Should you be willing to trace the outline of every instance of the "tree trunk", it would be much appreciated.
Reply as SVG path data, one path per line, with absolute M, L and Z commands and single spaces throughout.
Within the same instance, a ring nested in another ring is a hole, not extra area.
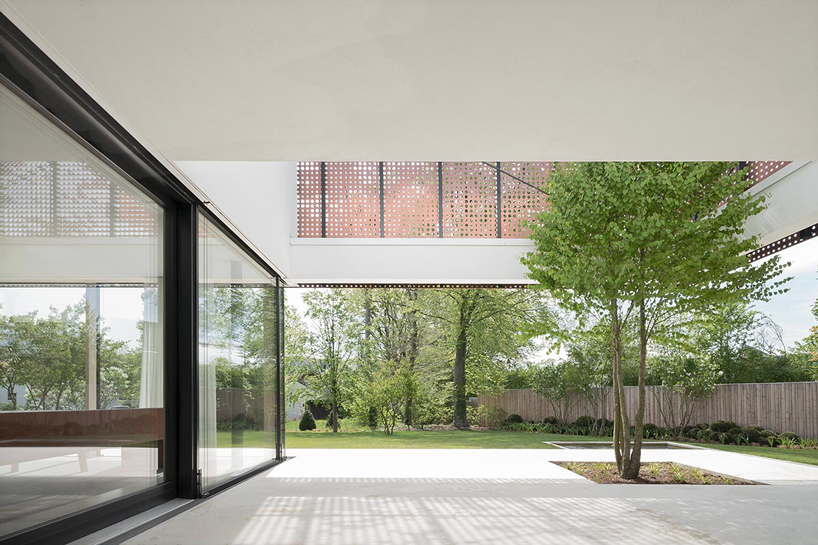
M 467 329 L 461 325 L 457 341 L 454 365 L 454 420 L 453 424 L 456 429 L 465 430 L 469 429 L 466 407 L 466 393 L 465 388 L 466 376 L 465 372 L 467 343 Z
M 618 472 L 621 476 L 629 465 L 630 457 L 630 429 L 624 392 L 621 362 L 622 358 L 621 329 L 618 312 L 618 302 L 615 298 L 611 300 L 611 331 L 613 350 L 613 382 L 614 404 L 614 438 L 613 442 Z
M 332 409 L 331 413 L 332 421 L 333 433 L 338 433 L 338 407 L 337 400 L 334 396 L 332 403 Z
M 419 341 L 419 330 L 416 305 L 417 295 L 417 289 L 411 288 L 407 290 L 408 299 L 412 302 L 412 309 L 410 313 L 410 336 L 408 360 L 410 374 L 414 377 L 414 369 L 418 351 Z M 410 394 L 407 398 L 405 408 L 404 422 L 408 428 L 412 425 L 412 405 L 413 399 Z
M 624 470 L 621 474 L 622 477 L 628 479 L 634 479 L 638 477 L 641 463 L 641 451 L 643 439 L 643 429 L 645 409 L 645 380 L 646 362 L 647 342 L 646 321 L 644 301 L 640 301 L 639 310 L 639 338 L 640 346 L 638 380 L 638 402 L 633 446 L 629 462 L 625 465 Z

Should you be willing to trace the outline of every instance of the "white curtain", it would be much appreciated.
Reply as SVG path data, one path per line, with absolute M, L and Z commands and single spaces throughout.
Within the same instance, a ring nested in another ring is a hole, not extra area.
M 142 295 L 143 303 L 143 342 L 139 408 L 160 408 L 164 406 L 163 369 L 163 332 L 161 322 L 162 311 L 161 290 L 158 286 L 145 288 Z

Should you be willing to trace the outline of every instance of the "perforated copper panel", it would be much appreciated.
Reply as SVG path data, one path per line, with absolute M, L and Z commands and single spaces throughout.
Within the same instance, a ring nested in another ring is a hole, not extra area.
M 384 236 L 399 238 L 438 237 L 438 171 L 436 162 L 383 162 L 384 190 Z
M 481 163 L 443 162 L 443 236 L 449 238 L 476 238 L 497 237 L 496 194 L 496 170 L 490 166 Z
M 378 162 L 328 162 L 325 167 L 326 207 L 326 238 L 363 238 L 380 236 L 380 196 Z
M 57 236 L 71 236 L 82 235 L 103 237 L 111 235 L 111 202 L 112 198 L 110 182 L 86 164 L 79 162 L 57 162 L 56 166 L 57 172 L 57 205 L 56 212 L 58 229 Z
M 755 161 L 753 162 L 749 162 L 748 179 L 752 181 L 753 186 L 791 163 L 791 161 Z
M 497 180 L 494 165 L 477 162 L 442 162 L 442 211 L 438 209 L 437 162 L 383 162 L 383 218 L 381 218 L 381 201 L 378 162 L 339 163 L 327 162 L 325 166 L 326 178 L 326 237 L 377 237 L 381 235 L 381 220 L 383 220 L 383 236 L 418 238 L 440 236 L 439 218 L 442 214 L 442 236 L 446 238 L 497 238 Z M 501 238 L 526 238 L 530 231 L 524 224 L 547 206 L 547 195 L 529 186 L 542 187 L 554 163 L 546 162 L 502 162 L 501 177 Z M 298 228 L 299 238 L 322 237 L 321 163 L 298 163 Z M 790 163 L 786 161 L 750 162 L 748 180 L 753 184 L 765 179 Z
M 298 162 L 297 167 L 297 219 L 298 237 L 303 238 L 321 237 L 321 189 L 320 162 Z
M 551 162 L 501 162 L 501 169 L 502 195 L 501 199 L 502 233 L 502 238 L 527 238 L 531 230 L 524 223 L 533 219 L 538 213 L 546 208 L 546 194 L 531 187 L 543 188 L 552 167 Z M 519 180 L 526 182 L 532 186 L 527 185 Z
M 9 237 L 18 236 L 27 237 L 50 236 L 54 231 L 55 216 L 54 211 L 55 198 L 53 181 L 54 171 L 52 163 L 41 161 L 22 162 L 10 161 L 2 161 L 0 167 L 0 236 Z
M 53 236 L 67 237 L 152 236 L 158 232 L 156 212 L 86 163 L 79 161 L 46 162 L 42 161 L 0 162 L 0 236 L 12 237 Z

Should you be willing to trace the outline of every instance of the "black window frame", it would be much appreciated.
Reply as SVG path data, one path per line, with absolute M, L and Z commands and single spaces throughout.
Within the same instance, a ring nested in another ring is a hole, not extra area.
M 198 219 L 200 214 L 217 225 L 245 253 L 269 275 L 280 294 L 281 279 L 274 269 L 227 224 L 207 208 L 206 204 L 92 98 L 4 15 L 0 12 L 0 82 L 159 204 L 164 209 L 164 276 L 166 280 L 166 302 L 164 314 L 165 408 L 165 483 L 93 506 L 10 534 L 0 535 L 0 545 L 17 544 L 67 543 L 111 525 L 174 498 L 197 499 L 201 497 L 197 462 L 198 402 Z M 276 429 L 276 459 L 230 480 L 210 493 L 214 494 L 273 466 L 282 461 L 283 425 Z M 276 346 L 278 374 L 283 380 L 283 338 Z M 280 330 L 283 334 L 283 308 L 276 304 Z M 280 380 L 275 394 L 277 403 L 284 398 Z

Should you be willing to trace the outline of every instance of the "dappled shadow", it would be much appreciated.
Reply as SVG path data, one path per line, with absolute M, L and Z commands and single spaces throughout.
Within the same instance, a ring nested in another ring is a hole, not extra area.
M 365 497 L 345 496 L 331 497 L 283 496 L 266 498 L 237 534 L 234 543 L 291 543 L 376 544 L 481 543 L 531 543 L 544 544 L 585 543 L 614 542 L 620 540 L 638 544 L 656 543 L 659 538 L 664 543 L 715 543 L 714 539 L 704 532 L 680 525 L 669 518 L 635 510 L 628 502 L 609 498 L 560 498 L 530 497 L 525 499 L 460 496 L 436 497 Z

